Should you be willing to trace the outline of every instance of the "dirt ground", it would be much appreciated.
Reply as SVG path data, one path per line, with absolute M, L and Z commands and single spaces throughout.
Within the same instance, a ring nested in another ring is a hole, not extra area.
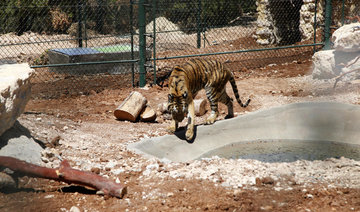
M 25 177 L 20 178 L 18 190 L 0 194 L 0 211 L 82 211 L 360 211 L 360 188 L 359 181 L 348 176 L 346 180 L 342 178 L 325 178 L 329 171 L 317 178 L 315 169 L 311 180 L 297 181 L 291 173 L 275 178 L 264 170 L 264 174 L 254 177 L 253 182 L 237 186 L 224 184 L 231 173 L 226 174 L 224 170 L 211 173 L 205 176 L 197 175 L 190 170 L 185 176 L 181 170 L 188 170 L 198 164 L 205 172 L 214 166 L 220 167 L 235 161 L 223 159 L 211 159 L 186 163 L 174 163 L 164 160 L 148 159 L 127 150 L 125 145 L 145 137 L 159 136 L 167 134 L 165 128 L 170 122 L 166 117 L 159 115 L 154 123 L 117 121 L 113 116 L 114 109 L 134 90 L 141 92 L 148 100 L 149 105 L 156 109 L 159 104 L 167 101 L 167 87 L 151 86 L 142 89 L 129 86 L 118 89 L 92 90 L 85 94 L 70 97 L 64 96 L 55 99 L 33 98 L 27 105 L 25 113 L 19 118 L 19 122 L 31 131 L 34 137 L 45 144 L 58 139 L 59 145 L 46 149 L 68 160 L 74 168 L 90 171 L 98 172 L 127 186 L 128 191 L 123 199 L 98 195 L 91 189 L 44 179 Z M 312 64 L 309 58 L 304 59 L 269 65 L 264 68 L 239 69 L 235 72 L 237 84 L 242 98 L 252 97 L 252 103 L 245 109 L 235 104 L 235 114 L 240 115 L 253 111 L 295 102 L 310 101 L 336 101 L 360 105 L 359 82 L 340 82 L 335 90 L 331 89 L 334 82 L 314 80 L 309 74 Z M 45 159 L 47 167 L 57 167 L 60 161 L 55 156 L 49 156 Z M 351 173 L 360 173 L 360 165 L 357 161 L 347 160 L 353 168 Z M 259 167 L 255 165 L 245 170 L 250 174 L 257 171 Z M 221 116 L 217 119 L 221 121 L 225 115 L 225 107 L 220 105 Z M 197 124 L 203 124 L 205 115 L 196 119 Z M 330 172 L 342 172 L 341 166 L 336 166 Z M 252 165 L 253 161 L 239 161 Z M 200 93 L 198 98 L 205 98 L 204 93 Z M 268 167 L 274 164 L 260 163 Z M 233 95 L 228 85 L 229 94 Z M 292 162 L 285 165 L 293 166 Z M 331 159 L 336 161 L 345 159 Z M 308 164 L 313 162 L 302 162 Z
M 114 116 L 114 111 L 129 94 L 135 90 L 143 94 L 152 108 L 157 109 L 158 105 L 167 101 L 167 87 L 153 86 L 151 72 L 147 76 L 149 84 L 144 88 L 132 88 L 130 75 L 86 75 L 82 77 L 56 74 L 45 69 L 37 69 L 33 81 L 32 98 L 28 103 L 24 114 L 18 119 L 20 124 L 27 128 L 37 140 L 47 146 L 43 159 L 45 166 L 56 168 L 60 163 L 59 158 L 68 160 L 73 168 L 97 173 L 127 186 L 128 191 L 123 199 L 99 195 L 93 190 L 76 185 L 70 185 L 49 180 L 24 176 L 19 179 L 19 189 L 7 192 L 0 192 L 0 211 L 174 211 L 360 211 L 360 162 L 344 158 L 331 158 L 325 161 L 299 161 L 291 163 L 268 163 L 251 160 L 237 160 L 218 158 L 213 158 L 185 163 L 175 163 L 162 159 L 149 159 L 127 150 L 127 144 L 141 140 L 143 138 L 167 135 L 166 128 L 170 122 L 167 116 L 159 114 L 154 123 L 118 121 Z M 312 67 L 311 56 L 314 51 L 311 47 L 261 52 L 249 52 L 240 54 L 224 55 L 216 57 L 234 71 L 241 98 L 245 100 L 249 97 L 253 100 L 246 109 L 234 104 L 235 115 L 237 116 L 254 111 L 295 102 L 312 101 L 334 101 L 360 105 L 359 81 L 339 82 L 335 91 L 332 88 L 334 81 L 313 80 L 310 74 Z M 262 48 L 249 36 L 254 29 L 250 28 L 241 30 L 232 26 L 223 35 L 224 29 L 211 31 L 206 35 L 212 45 L 197 50 L 195 40 L 189 46 L 190 35 L 176 33 L 172 36 L 163 34 L 158 36 L 157 57 L 217 52 L 253 48 Z M 8 48 L 0 56 L 19 62 L 30 62 L 43 53 L 45 49 L 59 47 L 54 46 L 28 45 L 19 52 L 13 52 L 14 48 Z M 171 66 L 186 59 L 166 61 L 158 61 L 158 77 L 164 76 Z M 15 44 L 19 40 L 26 41 L 39 36 L 33 33 L 27 33 L 22 38 L 4 34 L 2 41 Z M 103 45 L 128 42 L 128 40 L 95 40 Z M 220 104 L 219 122 L 226 116 L 226 107 Z M 196 124 L 202 125 L 208 113 L 196 119 Z M 234 32 L 244 31 L 243 37 L 233 40 Z M 62 47 L 71 47 L 75 44 L 68 42 Z M 197 98 L 205 98 L 204 92 L 200 92 Z M 59 35 L 61 39 L 68 39 L 68 35 Z M 227 86 L 228 93 L 233 96 L 230 86 Z M 222 35 L 222 40 L 216 39 L 218 34 Z M 44 36 L 44 41 L 52 38 Z

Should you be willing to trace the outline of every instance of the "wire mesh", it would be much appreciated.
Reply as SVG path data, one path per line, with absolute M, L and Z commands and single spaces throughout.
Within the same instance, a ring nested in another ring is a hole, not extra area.
M 28 62 L 36 71 L 33 80 L 33 93 L 38 98 L 55 98 L 63 95 L 84 94 L 94 91 L 99 92 L 104 89 L 127 87 L 137 84 L 138 63 L 139 58 L 138 3 L 134 0 L 79 0 L 75 1 L 63 0 L 31 0 L 27 1 L 5 0 L 0 3 L 0 63 L 15 63 Z M 313 43 L 322 43 L 321 33 L 324 21 L 323 8 L 324 0 L 207 0 L 149 0 L 144 2 L 146 7 L 146 35 L 147 78 L 153 78 L 152 73 L 168 70 L 176 63 L 181 63 L 191 57 L 198 56 L 213 58 L 230 64 L 234 71 L 265 66 L 269 64 L 289 62 L 310 58 L 314 50 Z M 358 0 L 345 0 L 346 5 L 355 5 L 353 9 L 345 9 L 344 17 L 358 13 Z M 150 62 L 156 62 L 156 66 L 150 66 Z
M 332 3 L 332 12 L 333 10 L 332 17 L 332 22 L 333 28 L 337 28 L 345 24 L 347 24 L 355 22 L 360 22 L 360 2 L 357 0 L 333 0 Z
M 168 1 L 164 0 L 157 2 L 155 22 L 156 27 L 156 47 L 157 69 L 169 69 L 175 63 L 180 63 L 186 59 L 167 60 L 171 58 L 177 58 L 186 55 L 210 57 L 230 64 L 235 71 L 243 69 L 262 67 L 268 64 L 290 62 L 310 58 L 314 50 L 312 44 L 321 42 L 322 36 L 315 37 L 314 25 L 319 31 L 322 27 L 315 24 L 316 20 L 319 24 L 322 20 L 320 15 L 315 19 L 315 12 L 320 12 L 316 7 L 316 1 L 288 0 L 266 0 L 241 1 L 237 0 L 225 1 L 184 0 L 180 1 Z M 153 33 L 153 22 L 147 26 L 147 32 Z M 295 46 L 300 48 L 286 48 Z M 150 37 L 147 42 L 151 43 Z
M 132 13 L 132 6 L 129 1 L 108 1 L 104 0 L 72 1 L 47 0 L 37 1 L 22 1 L 8 0 L 0 4 L 0 9 L 5 12 L 0 13 L 0 28 L 1 38 L 0 63 L 19 63 L 26 62 L 36 69 L 33 79 L 33 94 L 39 97 L 52 98 L 72 94 L 84 94 L 94 91 L 98 92 L 106 88 L 115 88 L 131 86 L 132 81 L 130 76 L 133 69 L 137 71 L 136 62 L 138 47 L 131 44 L 131 21 L 135 20 Z M 119 79 L 125 78 L 129 80 L 119 83 Z

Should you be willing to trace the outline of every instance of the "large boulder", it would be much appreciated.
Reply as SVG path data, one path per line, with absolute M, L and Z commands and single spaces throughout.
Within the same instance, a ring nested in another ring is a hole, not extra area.
M 345 25 L 335 31 L 332 36 L 332 40 L 334 43 L 334 50 L 327 50 L 316 52 L 313 57 L 313 64 L 314 66 L 312 76 L 318 79 L 330 79 L 335 77 L 343 73 L 360 68 L 360 60 L 356 60 L 360 55 L 360 23 L 355 23 L 351 24 Z M 342 80 L 351 80 L 359 78 L 359 72 L 354 72 L 346 75 Z
M 313 70 L 312 74 L 313 78 L 320 79 L 330 79 L 335 77 L 345 72 L 359 68 L 360 68 L 360 60 L 356 61 L 356 59 L 360 54 L 356 52 L 344 52 L 333 50 L 324 50 L 315 53 L 313 57 Z M 357 78 L 358 73 L 348 74 L 345 79 L 349 80 Z M 345 67 L 346 64 L 352 64 L 351 66 Z
M 323 50 L 325 51 L 320 51 L 315 53 L 313 56 L 313 70 L 312 74 L 313 78 L 320 79 L 329 79 L 335 77 L 339 73 L 335 73 L 335 72 L 339 72 L 335 70 L 335 63 L 334 50 Z
M 322 1 L 310 0 L 304 0 L 300 10 L 300 22 L 299 29 L 301 33 L 302 39 L 303 40 L 308 40 L 314 37 L 314 27 L 315 9 L 316 11 L 316 17 L 317 29 L 319 29 L 324 20 L 323 13 L 323 3 Z M 317 6 L 316 4 L 317 1 Z
M 42 165 L 43 163 L 41 158 L 43 149 L 41 145 L 32 137 L 28 129 L 27 129 L 18 122 L 16 121 L 14 125 L 8 130 L 0 136 L 0 156 L 4 156 L 13 157 L 33 164 Z
M 341 27 L 334 32 L 332 36 L 332 40 L 334 44 L 334 47 L 336 51 L 350 52 L 360 52 L 360 23 L 354 23 L 346 25 L 345 25 Z
M 12 127 L 17 119 L 23 112 L 27 103 L 30 98 L 31 92 L 30 79 L 34 72 L 26 62 L 22 64 L 8 64 L 0 65 L 0 136 L 7 130 Z

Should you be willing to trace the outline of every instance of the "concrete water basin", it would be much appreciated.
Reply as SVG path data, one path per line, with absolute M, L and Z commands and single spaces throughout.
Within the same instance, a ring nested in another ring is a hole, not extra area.
M 347 157 L 360 161 L 360 106 L 333 102 L 303 102 L 257 111 L 226 120 L 218 121 L 212 125 L 202 126 L 197 127 L 196 137 L 193 143 L 188 143 L 184 138 L 184 131 L 175 132 L 177 134 L 144 139 L 128 146 L 132 150 L 147 157 L 165 158 L 177 162 L 183 162 L 216 155 L 227 158 L 244 158 L 255 159 L 268 162 L 291 162 L 299 159 L 312 160 L 321 160 L 332 157 Z

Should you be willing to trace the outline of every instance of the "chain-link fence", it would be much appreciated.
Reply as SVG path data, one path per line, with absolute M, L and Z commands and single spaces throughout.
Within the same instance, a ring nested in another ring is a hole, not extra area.
M 38 0 L 22 1 L 8 0 L 0 4 L 0 28 L 1 38 L 0 63 L 16 63 L 27 62 L 36 70 L 36 74 L 33 78 L 33 93 L 40 97 L 57 97 L 62 95 L 87 93 L 91 91 L 100 91 L 106 88 L 116 88 L 132 85 L 132 77 L 124 74 L 137 69 L 136 62 L 138 48 L 132 41 L 131 26 L 136 24 L 137 8 L 128 1 L 111 1 L 103 0 L 81 1 Z M 123 83 L 119 85 L 119 79 L 128 79 L 120 81 Z
M 37 71 L 33 81 L 33 92 L 36 97 L 49 98 L 72 94 L 85 94 L 92 91 L 133 86 L 144 84 L 141 79 L 151 83 L 160 75 L 168 72 L 175 63 L 181 63 L 189 57 L 209 57 L 228 63 L 233 71 L 261 67 L 269 64 L 289 62 L 310 58 L 314 51 L 323 46 L 327 3 L 331 3 L 331 27 L 334 28 L 351 21 L 359 14 L 359 2 L 355 0 L 232 0 L 182 0 L 178 1 L 168 0 L 79 0 L 75 1 L 45 0 L 4 0 L 0 4 L 0 63 L 14 63 L 27 62 Z
M 170 67 L 175 63 L 179 63 L 179 60 L 168 60 L 178 58 L 185 55 L 212 57 L 229 64 L 235 72 L 243 68 L 257 68 L 273 63 L 282 63 L 310 57 L 314 50 L 313 44 L 321 42 L 322 36 L 314 40 L 314 18 L 317 10 L 313 8 L 315 1 L 309 1 L 305 3 L 301 0 L 286 1 L 272 0 L 235 1 L 198 1 L 178 1 L 174 2 L 164 1 L 157 2 L 156 13 L 156 33 L 155 42 L 148 38 L 147 42 L 155 43 L 156 53 L 155 58 L 159 60 L 156 67 L 160 70 L 165 67 Z M 146 28 L 147 32 L 153 32 L 153 27 L 151 22 Z
M 335 29 L 345 24 L 347 24 L 355 22 L 360 22 L 360 1 L 356 0 L 333 0 L 331 5 L 332 7 L 332 25 L 334 29 Z

